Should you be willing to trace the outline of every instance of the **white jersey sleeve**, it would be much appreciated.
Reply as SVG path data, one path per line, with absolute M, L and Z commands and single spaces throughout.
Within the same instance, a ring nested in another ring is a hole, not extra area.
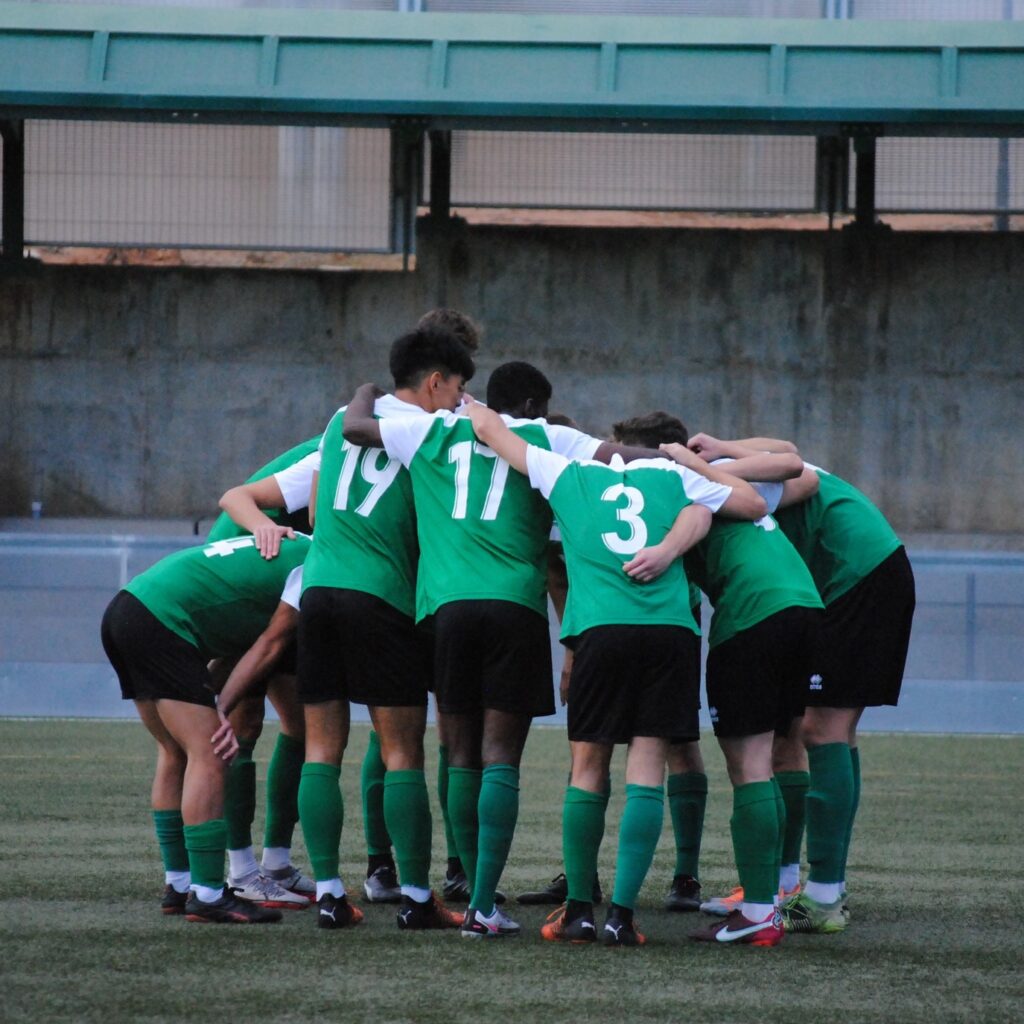
M 553 425 L 545 422 L 544 428 L 552 451 L 557 453 L 571 460 L 579 461 L 592 460 L 602 442 L 598 439 L 571 427 L 560 425 Z
M 549 497 L 554 486 L 562 472 L 570 465 L 571 460 L 556 452 L 550 452 L 533 445 L 527 445 L 527 465 L 528 475 L 531 485 L 541 493 L 545 498 Z
M 286 510 L 290 513 L 309 505 L 311 487 L 314 473 L 319 471 L 321 462 L 321 454 L 318 449 L 292 465 L 274 474 L 274 478 L 280 488 L 285 504 Z
M 389 457 L 398 459 L 407 469 L 437 417 L 446 415 L 439 413 L 434 415 L 385 416 L 379 422 L 383 446 Z
M 676 469 L 680 475 L 686 495 L 693 503 L 703 505 L 709 509 L 712 513 L 717 512 L 728 499 L 733 490 L 730 486 L 717 483 L 710 480 L 706 477 L 686 467 L 676 465 Z
M 280 600 L 299 611 L 299 606 L 302 589 L 302 580 L 303 566 L 299 565 L 292 569 L 287 578 L 285 584 Z

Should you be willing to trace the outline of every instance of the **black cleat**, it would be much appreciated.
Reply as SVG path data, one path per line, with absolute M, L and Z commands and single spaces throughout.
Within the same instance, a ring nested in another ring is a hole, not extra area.
M 399 930 L 422 930 L 457 929 L 463 925 L 463 915 L 450 910 L 432 893 L 430 899 L 424 903 L 419 903 L 407 896 L 402 896 L 402 905 L 396 916 L 396 922 Z
M 399 903 L 401 899 L 401 891 L 394 867 L 385 864 L 379 866 L 366 877 L 363 886 L 366 901 L 373 903 Z
M 517 896 L 517 902 L 526 905 L 559 905 L 565 903 L 568 898 L 568 885 L 566 877 L 563 873 L 555 877 L 544 889 L 523 893 Z M 595 876 L 591 902 L 596 905 L 603 903 L 603 895 L 600 884 L 599 878 Z
M 166 884 L 164 890 L 160 905 L 162 913 L 166 915 L 179 915 L 185 913 L 185 908 L 189 898 L 189 891 L 181 892 L 176 891 L 171 884 Z
M 570 920 L 568 916 L 568 906 L 563 906 L 549 915 L 548 922 L 541 929 L 541 936 L 545 941 L 562 942 L 573 944 L 590 944 L 597 940 L 597 930 L 593 918 L 592 907 L 588 904 L 583 904 L 582 911 Z
M 326 893 L 317 901 L 318 919 L 317 924 L 320 929 L 340 929 L 355 926 L 363 921 L 364 915 L 360 909 L 350 904 L 345 896 L 337 897 Z
M 701 901 L 701 885 L 693 876 L 683 874 L 675 876 L 664 903 L 665 909 L 672 912 L 699 912 Z
M 601 934 L 601 941 L 603 945 L 610 947 L 634 947 L 646 944 L 646 937 L 636 929 L 632 910 L 618 906 L 612 902 L 608 909 L 607 919 Z
M 472 895 L 464 870 L 460 870 L 453 874 L 447 874 L 443 883 L 442 892 L 445 900 L 452 903 L 468 903 Z M 495 904 L 500 905 L 506 902 L 506 895 L 499 890 L 495 890 L 494 898 Z
M 274 909 L 264 908 L 254 903 L 238 898 L 230 888 L 225 886 L 221 897 L 213 903 L 205 903 L 199 900 L 194 892 L 190 895 L 184 908 L 184 913 L 187 921 L 199 923 L 252 924 L 280 922 L 282 918 L 281 911 Z

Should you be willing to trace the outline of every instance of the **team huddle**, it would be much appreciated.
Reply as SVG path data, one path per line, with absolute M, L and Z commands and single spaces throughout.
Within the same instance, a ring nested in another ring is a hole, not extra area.
M 353 702 L 367 706 L 374 727 L 360 777 L 367 859 L 364 899 L 397 904 L 400 930 L 455 929 L 468 939 L 518 935 L 499 887 L 519 814 L 519 766 L 531 721 L 554 711 L 547 601 L 556 609 L 567 654 L 560 691 L 568 712 L 569 774 L 563 809 L 563 871 L 546 887 L 518 901 L 559 905 L 540 934 L 553 942 L 644 945 L 633 911 L 659 841 L 667 801 L 677 846 L 667 911 L 704 911 L 717 919 L 693 933 L 695 941 L 775 946 L 787 932 L 839 932 L 850 922 L 845 868 L 861 789 L 856 726 L 865 707 L 898 703 L 914 607 L 914 580 L 903 545 L 877 508 L 850 484 L 803 461 L 792 442 L 762 437 L 729 441 L 687 432 L 681 420 L 659 411 L 616 423 L 611 441 L 593 437 L 548 410 L 553 388 L 540 370 L 524 361 L 502 364 L 488 378 L 485 405 L 466 396 L 480 335 L 468 316 L 443 308 L 427 314 L 390 348 L 391 393 L 364 384 L 318 436 L 290 450 L 226 494 L 207 544 L 172 554 L 128 583 L 106 609 L 101 637 L 123 691 L 158 744 L 151 808 L 166 875 L 161 910 L 196 922 L 259 923 L 281 920 L 281 910 L 315 907 L 318 928 L 351 928 L 364 920 L 340 878 L 339 851 L 345 813 L 339 781 Z M 712 606 L 705 671 L 708 709 L 733 788 L 731 832 L 739 884 L 729 896 L 703 899 L 698 866 L 708 785 L 698 736 L 701 592 Z M 596 869 L 610 793 L 609 762 L 618 744 L 626 744 L 625 793 L 612 890 L 602 926 L 594 906 L 605 901 Z M 437 788 L 449 855 L 439 896 L 430 885 L 433 826 L 423 749 L 429 693 L 434 693 L 439 751 Z M 254 753 L 267 697 L 282 725 L 268 768 L 264 849 L 258 863 L 251 836 L 256 797 Z M 290 845 L 301 822 L 312 878 L 293 865 Z M 805 835 L 810 875 L 800 884 L 801 850 Z

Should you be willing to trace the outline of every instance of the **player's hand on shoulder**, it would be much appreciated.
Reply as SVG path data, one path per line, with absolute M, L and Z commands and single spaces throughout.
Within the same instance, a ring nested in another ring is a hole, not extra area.
M 274 525 L 259 526 L 254 530 L 253 535 L 257 549 L 262 556 L 268 560 L 275 558 L 279 554 L 282 538 L 295 539 L 295 533 L 292 527 L 274 524 Z
M 722 456 L 722 441 L 706 433 L 698 433 L 689 439 L 687 446 L 690 451 L 698 455 L 704 460 L 710 462 Z
M 659 450 L 663 452 L 670 458 L 677 463 L 684 466 L 693 466 L 696 461 L 698 465 L 702 458 L 683 445 L 675 442 L 659 444 Z
M 383 396 L 387 393 L 375 383 L 371 382 L 366 382 L 357 388 L 355 394 L 362 396 L 367 395 L 375 400 Z

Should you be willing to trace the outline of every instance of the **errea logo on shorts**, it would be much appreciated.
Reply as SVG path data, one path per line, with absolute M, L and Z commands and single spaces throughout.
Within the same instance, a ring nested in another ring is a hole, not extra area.
M 823 687 L 823 680 L 820 674 L 815 673 L 810 678 L 809 685 L 809 689 L 813 691 L 821 691 Z

